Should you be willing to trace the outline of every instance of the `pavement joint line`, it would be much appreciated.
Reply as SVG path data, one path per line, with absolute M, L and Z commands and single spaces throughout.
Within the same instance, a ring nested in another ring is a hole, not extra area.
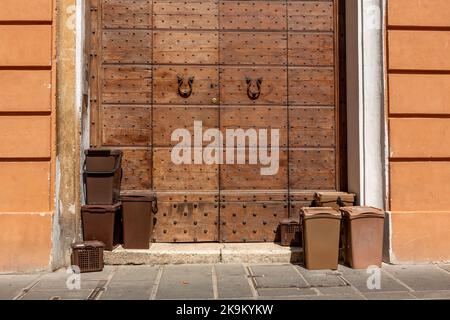
M 312 287 L 310 288 L 315 292 L 317 296 L 323 296 L 325 295 L 321 293 L 320 290 L 316 289 L 318 288 Z
M 254 277 L 251 270 L 248 265 L 243 264 L 244 269 L 247 276 L 247 280 L 251 290 L 252 291 L 253 299 L 258 299 L 259 295 L 257 289 L 255 288 Z
M 108 277 L 105 283 L 104 284 L 103 288 L 100 289 L 94 298 L 94 300 L 99 300 L 105 291 L 108 287 L 117 271 L 118 267 L 116 266 L 115 266 Z M 88 301 L 93 292 L 98 288 L 94 288 L 90 295 L 89 294 Z
M 384 273 L 390 277 L 395 281 L 401 285 L 405 287 L 410 291 L 408 292 L 414 292 L 415 290 L 413 289 L 405 283 L 399 279 L 398 279 L 393 275 L 387 271 L 386 270 L 382 270 L 382 273 Z
M 442 267 L 440 266 L 442 265 L 436 265 L 438 269 L 439 269 L 445 272 L 446 273 L 450 274 L 450 270 L 445 269 Z
M 164 266 L 159 266 L 158 273 L 157 273 L 153 287 L 149 300 L 156 300 L 156 298 L 159 287 L 162 277 L 164 270 Z
M 349 287 L 352 288 L 353 291 L 358 295 L 362 297 L 366 300 L 370 300 L 364 295 L 364 293 L 359 290 L 354 286 L 349 283 Z
M 42 274 L 39 276 L 27 286 L 21 289 L 21 291 L 11 300 L 20 300 L 27 294 L 32 290 L 32 288 L 36 286 L 40 281 L 44 275 L 45 274 Z
M 98 285 L 94 288 L 92 290 L 89 295 L 86 299 L 87 300 L 97 300 L 97 296 L 104 290 L 106 286 L 107 280 L 100 280 Z
M 313 287 L 301 273 L 295 265 L 291 265 L 291 266 L 298 275 L 304 280 L 307 285 L 307 287 L 312 288 L 313 288 Z
M 212 284 L 214 299 L 217 300 L 219 298 L 218 287 L 217 273 L 216 272 L 215 265 L 212 265 L 212 275 L 211 273 L 212 279 Z

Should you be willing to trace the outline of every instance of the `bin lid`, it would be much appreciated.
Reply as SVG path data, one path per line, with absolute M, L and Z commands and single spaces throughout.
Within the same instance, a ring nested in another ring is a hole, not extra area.
M 120 200 L 123 202 L 151 202 L 153 201 L 153 197 L 147 194 L 124 194 L 120 196 Z
M 104 248 L 105 246 L 105 244 L 103 242 L 99 241 L 86 241 L 84 242 L 80 242 L 74 243 L 71 245 L 72 249 L 82 249 L 90 247 L 95 248 Z
M 114 212 L 120 209 L 122 205 L 121 201 L 117 203 L 112 205 L 86 205 L 82 206 L 81 211 L 84 212 Z
M 90 149 L 85 151 L 85 155 L 91 157 L 101 157 L 118 156 L 124 153 L 120 150 L 104 149 Z
M 368 217 L 377 217 L 384 218 L 385 216 L 385 211 L 374 207 L 370 207 L 366 206 L 367 207 L 356 206 L 358 207 L 343 207 L 339 209 L 342 213 L 344 217 L 352 219 Z
M 316 198 L 321 202 L 336 202 L 339 197 L 342 201 L 347 202 L 354 202 L 355 196 L 356 195 L 344 192 L 320 192 L 316 193 Z
M 341 219 L 341 214 L 338 210 L 328 207 L 312 207 L 310 208 L 302 208 L 301 211 L 301 216 L 305 219 L 320 218 L 324 218 Z
M 280 224 L 283 225 L 297 225 L 299 224 L 299 220 L 294 218 L 287 218 L 289 219 L 284 219 L 280 221 Z

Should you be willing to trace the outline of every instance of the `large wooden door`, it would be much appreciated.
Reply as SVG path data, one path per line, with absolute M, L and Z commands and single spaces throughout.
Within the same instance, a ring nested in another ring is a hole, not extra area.
M 91 143 L 93 147 L 119 148 L 124 151 L 124 169 L 123 192 L 143 192 L 156 193 L 159 201 L 159 210 L 154 238 L 158 242 L 255 242 L 276 240 L 278 223 L 281 219 L 298 214 L 299 208 L 311 202 L 315 190 L 338 190 L 338 108 L 337 1 L 276 1 L 154 0 L 91 0 Z M 279 129 L 279 169 L 276 175 L 260 175 L 261 164 L 189 164 L 175 165 L 170 157 L 176 143 L 171 140 L 172 131 L 182 127 L 194 133 L 194 121 L 201 121 L 204 129 L 217 128 L 224 132 L 228 129 Z M 187 99 L 178 93 L 180 78 L 186 90 L 189 77 L 194 77 L 191 95 Z M 259 99 L 252 100 L 247 91 L 249 77 L 251 90 L 255 89 L 256 78 L 262 80 Z

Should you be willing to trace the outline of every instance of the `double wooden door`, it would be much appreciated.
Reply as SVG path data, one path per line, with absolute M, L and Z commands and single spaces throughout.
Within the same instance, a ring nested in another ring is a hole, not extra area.
M 124 153 L 123 193 L 144 192 L 157 194 L 159 209 L 154 237 L 155 242 L 259 242 L 276 240 L 279 220 L 297 215 L 300 207 L 310 204 L 314 190 L 338 190 L 338 106 L 337 1 L 310 1 L 274 0 L 268 1 L 192 0 L 90 0 L 89 51 L 90 71 L 91 147 L 122 149 Z M 194 121 L 201 121 L 204 129 L 217 128 L 223 132 L 227 129 L 278 129 L 280 133 L 279 171 L 274 175 L 260 175 L 261 164 L 174 164 L 170 157 L 175 145 L 171 138 L 173 131 L 182 127 L 194 133 Z M 257 93 L 257 79 L 262 80 L 258 99 L 251 95 Z M 193 76 L 192 92 L 189 91 L 189 80 Z

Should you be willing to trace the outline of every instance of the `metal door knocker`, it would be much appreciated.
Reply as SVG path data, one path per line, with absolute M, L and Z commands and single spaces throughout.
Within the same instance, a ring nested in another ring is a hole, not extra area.
M 256 83 L 255 83 L 256 89 L 257 87 L 257 92 L 252 92 L 252 85 L 255 80 L 254 80 L 251 78 L 247 77 L 246 79 L 247 87 L 247 93 L 248 97 L 252 100 L 258 100 L 261 94 L 261 87 L 263 80 L 264 79 L 260 78 L 256 79 Z
M 178 93 L 181 97 L 186 99 L 190 97 L 192 93 L 193 89 L 194 77 L 189 77 L 188 83 L 189 89 L 185 88 L 183 90 L 184 82 L 184 77 L 180 76 L 177 76 L 178 82 Z

